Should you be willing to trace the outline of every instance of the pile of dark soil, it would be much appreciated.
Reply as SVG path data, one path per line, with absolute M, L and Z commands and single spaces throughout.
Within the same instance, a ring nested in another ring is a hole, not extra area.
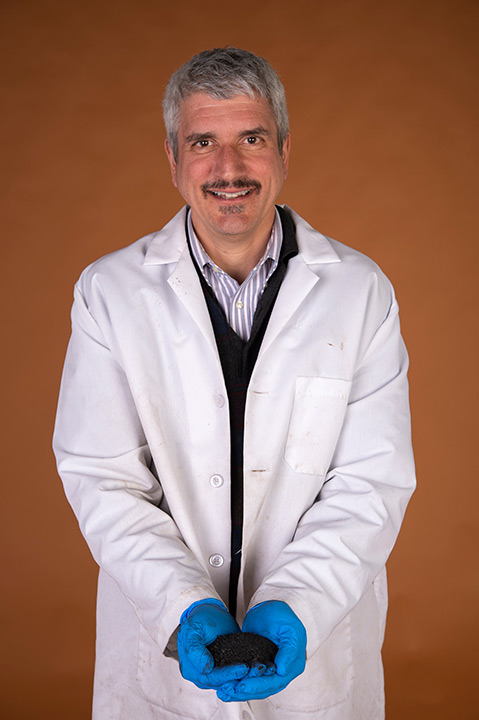
M 274 662 L 274 659 L 278 649 L 276 645 L 272 641 L 265 637 L 252 633 L 239 633 L 218 636 L 213 643 L 207 646 L 213 657 L 215 662 L 215 666 L 219 667 L 236 664 L 247 664 L 251 666 L 259 663 L 268 665 Z

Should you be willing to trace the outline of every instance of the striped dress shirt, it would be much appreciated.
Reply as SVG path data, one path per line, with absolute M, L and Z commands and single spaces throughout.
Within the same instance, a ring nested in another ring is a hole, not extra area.
M 248 340 L 250 335 L 255 311 L 260 297 L 269 279 L 277 267 L 282 241 L 282 226 L 278 211 L 276 210 L 272 232 L 263 256 L 241 285 L 213 262 L 206 252 L 195 234 L 191 219 L 191 211 L 188 212 L 187 225 L 192 254 L 205 280 L 213 291 L 231 327 L 244 341 Z

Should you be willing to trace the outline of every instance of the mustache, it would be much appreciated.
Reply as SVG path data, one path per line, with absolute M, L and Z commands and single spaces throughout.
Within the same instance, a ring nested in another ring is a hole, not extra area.
M 232 181 L 228 181 L 224 179 L 218 179 L 214 181 L 205 183 L 201 185 L 201 190 L 205 195 L 208 191 L 217 190 L 219 191 L 229 189 L 249 189 L 253 188 L 259 190 L 262 188 L 261 183 L 257 180 L 246 177 L 242 177 Z

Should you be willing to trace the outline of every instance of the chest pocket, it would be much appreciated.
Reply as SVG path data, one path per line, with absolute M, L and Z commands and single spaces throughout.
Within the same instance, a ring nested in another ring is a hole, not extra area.
M 297 473 L 322 476 L 327 473 L 344 420 L 352 381 L 334 378 L 312 377 L 297 377 L 296 382 L 294 399 L 284 457 L 289 466 Z

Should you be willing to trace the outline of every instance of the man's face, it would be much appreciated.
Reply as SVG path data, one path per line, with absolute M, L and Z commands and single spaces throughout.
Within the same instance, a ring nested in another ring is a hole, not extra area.
M 186 98 L 181 106 L 178 134 L 178 155 L 176 161 L 166 140 L 165 146 L 171 169 L 173 182 L 191 208 L 193 225 L 198 236 L 205 246 L 230 244 L 246 240 L 266 243 L 274 220 L 274 205 L 287 174 L 289 151 L 289 135 L 280 154 L 278 146 L 276 124 L 267 99 L 240 95 L 224 100 L 217 100 L 204 93 L 195 93 Z

